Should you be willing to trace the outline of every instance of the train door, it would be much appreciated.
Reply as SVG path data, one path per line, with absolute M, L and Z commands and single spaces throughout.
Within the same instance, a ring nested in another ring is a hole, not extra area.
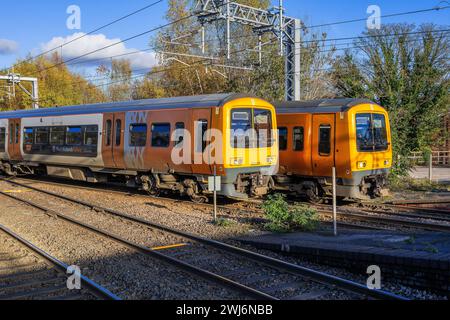
M 192 172 L 195 174 L 200 174 L 211 175 L 212 173 L 211 166 L 205 162 L 203 155 L 206 148 L 208 144 L 205 140 L 205 136 L 208 140 L 210 138 L 206 136 L 207 131 L 211 128 L 211 109 L 192 109 L 192 127 L 191 131 L 192 145 Z
M 21 152 L 20 144 L 21 138 L 21 119 L 9 119 L 9 127 L 8 132 L 9 130 L 8 139 L 8 151 L 10 160 L 13 160 L 18 161 L 23 160 L 23 158 Z
M 335 146 L 335 114 L 320 114 L 318 115 L 313 115 L 312 124 L 312 128 L 313 132 L 312 137 L 312 153 L 311 151 L 312 160 L 313 175 L 319 177 L 330 177 L 332 174 L 332 168 L 335 164 L 335 152 L 334 154 Z
M 124 139 L 125 113 L 109 113 L 104 115 L 103 131 L 102 152 L 102 156 L 105 168 L 125 168 L 124 153 Z

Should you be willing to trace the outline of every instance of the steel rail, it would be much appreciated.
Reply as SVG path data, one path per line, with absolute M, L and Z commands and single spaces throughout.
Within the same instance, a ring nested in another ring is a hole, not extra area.
M 45 260 L 56 267 L 64 273 L 66 273 L 69 267 L 69 266 L 38 247 L 20 236 L 12 231 L 6 227 L 0 224 L 0 230 L 16 240 L 29 249 L 36 253 Z M 83 275 L 80 275 L 81 282 L 88 287 L 89 291 L 99 298 L 106 300 L 122 300 L 121 298 L 113 293 L 107 289 L 101 286 L 90 279 Z
M 134 222 L 157 229 L 217 248 L 224 250 L 239 256 L 244 256 L 255 261 L 275 268 L 281 270 L 287 271 L 292 274 L 314 280 L 327 285 L 333 285 L 345 290 L 365 295 L 372 298 L 388 300 L 409 300 L 405 298 L 387 291 L 379 290 L 372 290 L 365 286 L 356 282 L 345 279 L 287 262 L 257 253 L 221 242 L 214 240 L 194 235 L 194 234 L 175 229 L 140 218 L 115 210 L 103 207 L 70 197 L 51 192 L 4 179 L 0 179 L 7 182 L 71 202 L 85 206 L 91 209 L 107 213 Z M 157 253 L 165 258 L 168 256 Z M 5 194 L 7 197 L 12 195 Z M 24 200 L 17 198 L 21 201 Z
M 0 191 L 0 195 L 19 201 L 46 213 L 50 216 L 59 218 L 79 227 L 83 228 L 126 246 L 138 252 L 163 260 L 184 270 L 208 280 L 238 291 L 248 296 L 256 299 L 271 300 L 279 300 L 279 299 L 270 295 L 242 284 L 214 273 L 184 262 L 180 260 L 160 253 L 153 249 L 132 242 L 112 233 L 87 224 L 67 216 L 28 200 L 22 199 L 13 195 Z M 94 207 L 96 209 L 100 208 Z

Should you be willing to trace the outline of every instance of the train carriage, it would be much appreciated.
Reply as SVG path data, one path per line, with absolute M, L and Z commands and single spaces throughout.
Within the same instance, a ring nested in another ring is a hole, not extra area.
M 153 194 L 167 190 L 190 196 L 194 201 L 205 201 L 208 195 L 208 179 L 216 168 L 217 175 L 222 177 L 221 195 L 232 198 L 243 199 L 268 193 L 273 184 L 272 175 L 276 170 L 278 159 L 278 146 L 275 135 L 276 129 L 276 118 L 274 107 L 269 103 L 253 96 L 234 94 L 220 94 L 188 97 L 142 100 L 137 101 L 6 112 L 0 113 L 0 170 L 10 175 L 25 174 L 41 174 L 89 182 L 116 182 L 141 188 Z M 232 144 L 236 130 L 244 122 L 246 129 L 254 129 L 261 143 L 241 146 Z M 256 161 L 251 158 L 253 154 L 262 154 Z M 180 156 L 183 161 L 174 161 L 174 154 Z M 223 133 L 219 138 L 214 132 Z M 211 147 L 214 141 L 217 150 Z M 263 130 L 270 134 L 260 134 Z M 209 161 L 212 156 L 214 161 Z
M 332 168 L 336 166 L 337 174 L 337 196 L 344 198 L 365 199 L 382 196 L 386 191 L 386 179 L 392 164 L 392 154 L 391 135 L 388 114 L 385 109 L 371 101 L 362 99 L 328 99 L 322 100 L 299 102 L 285 102 L 275 103 L 278 121 L 280 156 L 280 171 L 275 178 L 277 189 L 288 191 L 307 198 L 314 202 L 320 202 L 325 198 L 332 195 Z

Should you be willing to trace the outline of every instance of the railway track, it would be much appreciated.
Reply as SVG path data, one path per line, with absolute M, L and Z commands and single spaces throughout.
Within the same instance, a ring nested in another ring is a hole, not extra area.
M 66 271 L 70 267 L 26 240 L 4 226 L 0 224 L 0 237 L 1 241 L 0 250 L 0 300 L 41 300 L 45 299 L 50 300 L 92 300 L 96 299 L 109 300 L 120 300 L 120 298 L 109 291 L 84 276 L 81 276 L 82 290 L 69 290 L 67 286 L 67 280 Z
M 332 297 L 336 291 L 344 291 L 360 298 L 390 299 L 402 300 L 405 299 L 392 293 L 379 290 L 370 290 L 361 284 L 324 273 L 253 252 L 218 241 L 201 237 L 107 208 L 102 207 L 76 199 L 30 186 L 11 181 L 6 181 L 22 188 L 27 188 L 33 192 L 45 196 L 45 201 L 49 201 L 49 196 L 71 204 L 75 204 L 106 215 L 120 223 L 125 221 L 170 235 L 185 240 L 184 244 L 178 245 L 170 245 L 162 248 L 150 248 L 144 245 L 133 242 L 108 230 L 100 229 L 70 216 L 46 207 L 41 204 L 8 193 L 0 192 L 2 195 L 24 203 L 65 221 L 106 237 L 141 253 L 164 261 L 169 264 L 221 286 L 234 290 L 246 297 L 255 299 L 282 300 L 326 299 Z M 212 258 L 216 261 L 224 261 L 217 266 L 210 267 Z

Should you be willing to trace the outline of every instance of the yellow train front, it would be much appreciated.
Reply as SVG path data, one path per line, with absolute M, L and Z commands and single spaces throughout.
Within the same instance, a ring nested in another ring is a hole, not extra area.
M 371 101 L 360 99 L 329 99 L 323 100 L 296 102 L 286 102 L 276 103 L 279 134 L 280 156 L 280 170 L 275 179 L 278 189 L 287 191 L 309 198 L 312 202 L 320 201 L 332 195 L 332 168 L 336 166 L 337 174 L 337 196 L 342 198 L 365 199 L 383 196 L 386 191 L 386 182 L 392 163 L 392 149 L 389 116 L 385 109 Z

